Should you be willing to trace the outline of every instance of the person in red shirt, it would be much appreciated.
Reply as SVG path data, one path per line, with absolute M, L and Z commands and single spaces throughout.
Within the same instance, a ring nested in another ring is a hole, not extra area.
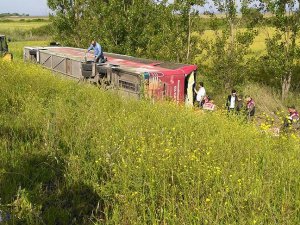
M 299 113 L 296 111 L 295 106 L 289 106 L 288 109 L 290 115 L 289 118 L 291 121 L 298 121 L 299 119 Z
M 295 106 L 288 106 L 288 108 L 289 116 L 285 119 L 284 126 L 284 127 L 288 127 L 292 124 L 297 124 L 299 121 L 299 114 L 295 108 Z
M 249 96 L 247 96 L 246 99 L 246 108 L 247 118 L 248 120 L 252 120 L 255 114 L 255 103 L 253 99 Z

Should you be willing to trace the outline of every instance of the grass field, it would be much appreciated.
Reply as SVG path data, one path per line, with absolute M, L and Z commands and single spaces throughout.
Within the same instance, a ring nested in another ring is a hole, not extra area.
M 112 93 L 104 92 L 95 87 L 56 77 L 38 66 L 22 63 L 13 64 L 0 61 L 0 198 L 0 210 L 11 213 L 11 220 L 16 224 L 264 224 L 299 224 L 300 206 L 299 180 L 300 166 L 299 156 L 300 147 L 299 138 L 292 136 L 273 137 L 264 133 L 251 124 L 244 123 L 242 119 L 237 117 L 229 118 L 221 112 L 217 113 L 203 113 L 168 103 L 149 104 L 149 102 L 124 100 Z
M 42 26 L 48 25 L 50 23 L 48 22 L 43 22 L 45 21 L 39 22 L 29 22 L 15 21 L 13 22 L 0 22 L 0 32 L 3 33 L 7 31 L 22 30 L 27 31 L 25 30 L 30 30 L 34 28 L 38 28 Z
M 45 21 L 34 22 L 30 21 L 20 21 L 20 17 L 14 18 L 9 17 L 10 22 L 0 22 L 0 34 L 4 34 L 13 41 L 8 43 L 10 52 L 13 53 L 14 60 L 18 61 L 23 60 L 23 50 L 24 46 L 48 46 L 51 38 L 42 32 L 37 33 L 36 29 L 42 28 L 50 24 L 49 22 Z M 44 19 L 42 20 L 49 19 L 46 17 L 38 18 L 34 17 L 29 19 Z
M 42 20 L 47 21 L 49 20 L 49 17 L 47 16 L 7 16 L 3 17 L 0 17 L 0 22 L 3 21 L 17 21 L 15 22 L 21 21 L 21 22 L 23 21 L 30 22 L 38 20 Z
M 28 40 L 26 41 L 40 40 L 44 40 L 49 38 L 49 27 L 47 27 L 50 23 L 47 21 L 28 22 L 24 21 L 17 21 L 1 22 L 0 20 L 0 34 L 3 34 L 14 41 L 21 41 Z
M 275 30 L 274 28 L 257 28 L 258 34 L 255 38 L 252 45 L 251 44 L 251 49 L 255 55 L 260 55 L 264 53 L 266 49 L 265 39 L 269 36 L 271 36 L 274 34 Z M 214 40 L 215 35 L 214 31 L 210 30 L 206 30 L 203 34 L 199 35 L 200 34 L 195 34 L 200 38 L 202 38 L 208 40 Z M 240 30 L 243 31 L 243 29 Z
M 16 61 L 22 61 L 23 59 L 23 50 L 25 46 L 47 46 L 49 45 L 49 41 L 16 41 L 18 42 L 13 42 L 9 43 L 9 48 L 11 53 L 13 54 L 15 62 Z

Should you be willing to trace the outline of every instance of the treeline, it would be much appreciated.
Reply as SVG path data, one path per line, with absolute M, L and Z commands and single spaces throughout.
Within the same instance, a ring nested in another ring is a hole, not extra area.
M 49 20 L 47 19 L 37 18 L 29 19 L 25 18 L 27 19 L 21 18 L 23 19 L 17 19 L 19 20 L 14 19 L 2 18 L 0 16 L 0 23 L 3 22 L 7 23 L 8 22 L 14 23 L 19 22 L 29 22 L 27 23 L 34 22 L 46 22 Z
M 22 13 L 24 14 L 14 13 L 0 13 L 0 18 L 3 17 L 19 16 L 24 16 L 22 17 L 26 16 L 26 17 L 31 15 L 27 14 Z
M 86 47 L 92 39 L 99 40 L 106 51 L 162 60 L 186 63 L 195 63 L 199 65 L 200 73 L 207 75 L 212 86 L 217 90 L 228 89 L 238 85 L 242 85 L 249 80 L 266 84 L 281 90 L 283 100 L 288 95 L 289 91 L 297 89 L 300 78 L 299 73 L 299 62 L 300 54 L 297 38 L 300 22 L 299 9 L 294 7 L 299 1 L 290 1 L 286 2 L 278 1 L 242 1 L 238 4 L 232 0 L 227 1 L 221 0 L 210 1 L 196 0 L 178 0 L 173 2 L 148 0 L 123 1 L 115 0 L 93 0 L 79 1 L 48 0 L 48 5 L 56 13 L 52 18 L 56 39 L 67 46 Z M 272 32 L 265 39 L 266 51 L 259 56 L 250 48 L 258 33 L 257 26 L 268 29 L 273 26 Z M 212 38 L 205 38 L 204 31 L 213 30 Z M 208 8 L 212 11 L 205 13 L 207 17 L 199 16 L 199 12 Z M 220 18 L 212 12 L 217 11 L 225 16 Z M 268 17 L 264 19 L 262 12 L 268 13 Z M 242 6 L 238 10 L 238 5 Z

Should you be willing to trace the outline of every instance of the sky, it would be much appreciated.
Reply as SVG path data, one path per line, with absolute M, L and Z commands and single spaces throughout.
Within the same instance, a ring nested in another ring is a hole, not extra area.
M 30 16 L 46 16 L 48 15 L 50 11 L 47 5 L 47 0 L 0 0 L 0 13 L 17 13 L 21 14 L 25 13 L 26 14 L 30 14 Z

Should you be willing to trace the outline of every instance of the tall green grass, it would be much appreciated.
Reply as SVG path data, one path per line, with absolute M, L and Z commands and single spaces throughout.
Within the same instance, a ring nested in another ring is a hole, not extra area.
M 237 117 L 228 117 L 220 113 L 202 113 L 169 103 L 158 103 L 153 105 L 146 101 L 138 101 L 123 99 L 113 93 L 104 92 L 95 87 L 60 78 L 37 66 L 19 62 L 16 64 L 0 62 L 0 209 L 11 214 L 10 223 L 15 224 L 300 224 L 300 180 L 299 139 L 294 136 L 273 137 L 261 132 L 254 126 Z
M 28 41 L 49 39 L 49 38 L 52 34 L 52 30 L 51 23 L 48 21 L 42 21 L 44 20 L 32 22 L 24 21 L 1 21 L 0 19 L 0 34 L 4 34 L 5 35 L 13 41 L 22 41 L 26 40 Z
M 25 46 L 49 46 L 49 41 L 45 40 L 41 40 L 43 41 L 22 41 L 12 42 L 8 43 L 9 47 L 9 51 L 13 54 L 14 61 L 23 61 L 23 57 L 24 49 Z

